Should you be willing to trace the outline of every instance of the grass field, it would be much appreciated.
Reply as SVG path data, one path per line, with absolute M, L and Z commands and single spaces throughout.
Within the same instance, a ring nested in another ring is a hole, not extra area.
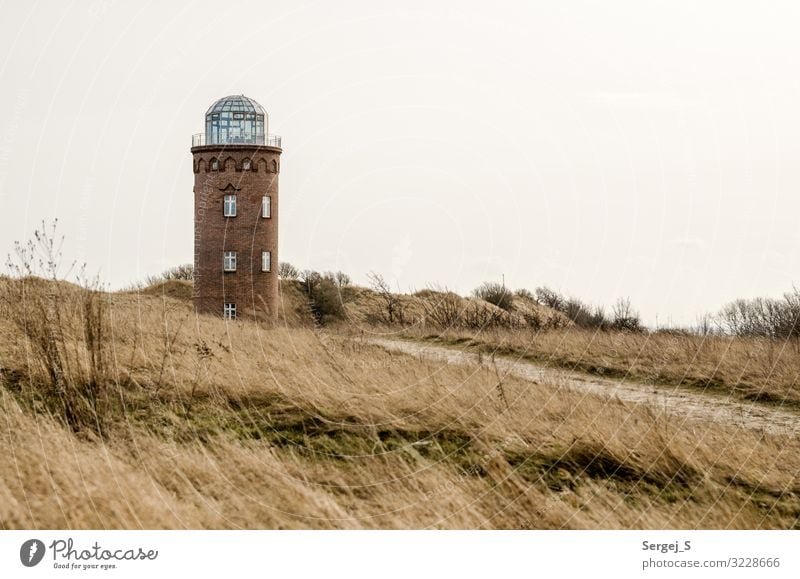
M 27 284 L 32 311 L 0 316 L 0 433 L 0 527 L 9 528 L 800 528 L 800 440 L 795 436 L 779 436 L 720 424 L 691 421 L 655 408 L 572 392 L 554 384 L 499 377 L 491 368 L 474 365 L 447 365 L 388 351 L 368 343 L 353 327 L 317 329 L 303 320 L 295 296 L 287 292 L 283 319 L 272 327 L 194 315 L 180 283 L 141 293 L 90 294 L 73 286 L 40 282 Z M 588 336 L 556 333 L 538 338 L 566 351 L 598 354 Z M 56 356 L 60 361 L 60 374 L 47 366 Z M 630 341 L 631 352 L 642 345 Z

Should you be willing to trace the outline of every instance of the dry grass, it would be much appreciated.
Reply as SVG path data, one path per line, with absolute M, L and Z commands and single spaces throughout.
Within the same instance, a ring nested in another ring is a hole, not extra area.
M 646 408 L 578 394 L 551 384 L 537 384 L 509 378 L 501 383 L 489 368 L 440 364 L 387 351 L 342 333 L 278 324 L 273 327 L 193 315 L 188 301 L 161 294 L 113 294 L 109 296 L 108 365 L 102 387 L 108 398 L 101 432 L 69 428 L 43 396 L 44 370 L 31 359 L 30 348 L 16 326 L 0 318 L 0 433 L 0 525 L 4 528 L 640 528 L 800 528 L 800 441 L 720 425 L 690 422 Z M 88 350 L 83 332 L 66 333 L 64 352 L 75 369 Z M 64 307 L 67 327 L 81 327 L 80 309 Z M 293 315 L 298 305 L 288 297 L 284 309 Z
M 641 382 L 675 385 L 724 393 L 744 400 L 776 404 L 800 409 L 800 343 L 796 340 L 782 340 L 720 336 L 700 336 L 677 333 L 637 333 L 594 331 L 570 328 L 539 332 L 522 329 L 517 330 L 491 329 L 476 331 L 453 329 L 438 331 L 419 326 L 406 329 L 404 336 L 470 348 L 485 352 L 524 358 L 551 365 L 598 375 L 630 379 Z
M 514 298 L 514 310 L 508 311 L 477 297 L 463 297 L 445 289 L 425 289 L 412 294 L 391 294 L 397 310 L 395 324 L 388 324 L 386 305 L 381 293 L 370 289 L 352 287 L 350 291 L 353 297 L 344 304 L 346 322 L 352 325 L 374 325 L 455 327 L 469 329 L 497 327 L 517 329 L 524 328 L 554 328 L 570 326 L 571 322 L 561 313 L 537 303 L 532 299 L 518 296 Z

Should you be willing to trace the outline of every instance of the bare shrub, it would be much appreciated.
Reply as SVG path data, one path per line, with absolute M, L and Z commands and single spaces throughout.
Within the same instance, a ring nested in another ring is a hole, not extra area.
M 493 282 L 485 282 L 473 290 L 473 295 L 478 298 L 488 302 L 507 311 L 513 310 L 513 295 L 508 288 L 501 284 Z
M 718 315 L 719 323 L 723 330 L 733 335 L 744 337 L 757 337 L 781 339 L 800 338 L 800 290 L 794 287 L 792 292 L 785 293 L 782 299 L 763 298 L 745 299 L 740 299 L 725 305 Z
M 463 311 L 463 298 L 444 287 L 433 286 L 421 300 L 426 322 L 441 328 L 447 328 L 459 326 Z
M 466 328 L 480 330 L 480 329 L 499 328 L 515 329 L 520 327 L 521 318 L 516 317 L 505 310 L 498 308 L 487 307 L 479 302 L 470 301 L 464 309 L 461 316 L 460 325 Z
M 379 321 L 390 324 L 397 323 L 405 323 L 405 311 L 400 296 L 392 292 L 391 288 L 387 281 L 379 274 L 372 272 L 368 276 L 371 288 L 374 292 L 379 305 L 377 317 Z
M 345 317 L 345 311 L 344 304 L 352 300 L 355 294 L 353 290 L 349 285 L 349 277 L 341 272 L 328 272 L 322 273 L 311 270 L 305 270 L 299 275 L 309 301 L 311 312 L 317 322 L 322 324 Z
M 616 330 L 622 331 L 637 332 L 642 331 L 642 324 L 638 313 L 634 311 L 629 298 L 619 298 L 612 308 L 612 312 L 611 327 Z
M 582 328 L 597 329 L 608 329 L 612 323 L 606 317 L 604 309 L 600 306 L 591 306 L 574 297 L 567 298 L 560 293 L 547 287 L 538 287 L 535 291 L 536 301 L 541 304 L 564 314 L 570 322 Z
M 563 303 L 561 311 L 571 321 L 577 326 L 592 329 L 607 329 L 610 325 L 606 317 L 604 309 L 600 306 L 591 307 L 580 300 L 576 298 L 569 298 Z
M 351 285 L 351 280 L 350 276 L 340 270 L 335 272 L 327 272 L 323 274 L 333 280 L 337 287 L 343 288 L 347 287 Z
M 517 297 L 528 300 L 532 301 L 536 301 L 536 298 L 533 292 L 525 288 L 520 288 L 515 291 L 514 294 Z
M 145 285 L 150 286 L 167 281 L 179 280 L 190 281 L 194 280 L 194 270 L 192 264 L 182 264 L 167 269 L 159 274 L 145 277 Z
M 558 311 L 562 311 L 566 301 L 564 297 L 558 292 L 547 287 L 543 286 L 535 289 L 535 298 L 537 302 Z
M 300 278 L 300 271 L 294 266 L 288 262 L 280 262 L 278 269 L 278 275 L 280 279 L 285 280 L 296 280 Z

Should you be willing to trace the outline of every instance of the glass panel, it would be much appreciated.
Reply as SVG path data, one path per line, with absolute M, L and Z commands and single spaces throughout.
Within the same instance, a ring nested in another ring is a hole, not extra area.
M 224 195 L 224 216 L 229 217 L 236 216 L 236 195 Z
M 229 251 L 224 253 L 224 271 L 236 271 L 236 252 Z
M 236 319 L 236 303 L 225 303 L 223 310 L 223 315 L 225 319 Z
M 238 143 L 249 144 L 264 144 L 264 137 L 265 115 L 256 111 L 252 105 L 234 104 L 227 103 L 221 107 L 223 112 L 206 114 L 206 133 L 209 138 L 209 144 L 234 144 Z M 243 111 L 254 111 L 247 113 Z

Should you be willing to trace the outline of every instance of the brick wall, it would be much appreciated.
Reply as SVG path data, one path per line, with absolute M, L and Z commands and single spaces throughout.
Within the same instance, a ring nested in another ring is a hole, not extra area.
M 254 145 L 212 145 L 192 148 L 194 175 L 195 222 L 194 259 L 194 303 L 197 311 L 221 316 L 225 302 L 236 303 L 238 317 L 274 317 L 278 301 L 278 179 L 281 149 Z M 237 212 L 235 217 L 223 217 L 223 197 L 234 193 L 237 197 Z M 223 251 L 237 251 L 237 271 L 223 272 Z M 261 209 L 263 195 L 271 196 L 271 218 L 262 218 Z M 262 272 L 262 251 L 271 251 L 271 272 Z M 219 170 L 214 170 L 212 165 L 216 159 Z M 250 169 L 245 168 L 249 159 Z

